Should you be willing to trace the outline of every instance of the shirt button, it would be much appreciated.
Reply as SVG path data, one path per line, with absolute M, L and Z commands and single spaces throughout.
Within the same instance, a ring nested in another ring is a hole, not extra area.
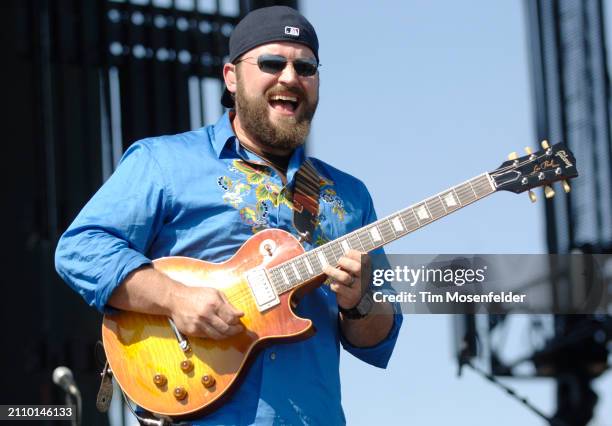
M 271 355 L 269 356 L 272 361 L 274 361 L 276 358 L 276 354 L 277 353 L 273 352 L 269 354 Z

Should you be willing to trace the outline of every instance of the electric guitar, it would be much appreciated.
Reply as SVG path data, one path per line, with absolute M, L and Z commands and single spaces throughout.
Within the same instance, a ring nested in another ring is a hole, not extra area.
M 549 145 L 543 141 L 543 149 L 519 158 L 515 154 L 493 171 L 482 174 L 308 252 L 304 251 L 299 241 L 285 231 L 274 229 L 261 231 L 247 240 L 232 258 L 222 263 L 213 263 L 185 257 L 166 257 L 153 261 L 154 268 L 187 285 L 217 288 L 225 294 L 230 303 L 245 314 L 241 320 L 245 330 L 239 334 L 221 341 L 183 336 L 168 317 L 123 311 L 112 315 L 105 315 L 102 328 L 103 344 L 112 373 L 126 395 L 138 405 L 153 413 L 175 419 L 182 419 L 200 415 L 217 407 L 237 384 L 250 359 L 259 347 L 269 344 L 305 339 L 314 332 L 311 320 L 296 316 L 292 310 L 302 294 L 320 285 L 326 278 L 322 271 L 327 264 L 336 265 L 339 258 L 351 248 L 365 253 L 408 234 L 496 191 L 506 190 L 518 193 L 529 191 L 532 202 L 536 199 L 531 189 L 544 185 L 547 199 L 555 194 L 549 184 L 561 180 L 565 191 L 569 192 L 568 179 L 578 176 L 573 155 L 564 144 Z

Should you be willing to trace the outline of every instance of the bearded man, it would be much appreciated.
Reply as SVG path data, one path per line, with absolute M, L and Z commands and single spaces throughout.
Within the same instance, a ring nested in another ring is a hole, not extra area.
M 182 334 L 221 341 L 248 331 L 242 321 L 244 314 L 217 288 L 185 285 L 152 267 L 152 259 L 168 256 L 183 256 L 214 262 L 227 261 L 251 235 L 267 228 L 280 228 L 298 237 L 304 233 L 294 225 L 295 204 L 293 200 L 296 176 L 306 161 L 303 147 L 318 103 L 319 81 L 318 40 L 313 26 L 297 11 L 280 5 L 251 11 L 236 27 L 230 38 L 230 56 L 222 71 L 226 87 L 222 101 L 229 109 L 216 124 L 182 134 L 145 139 L 130 145 L 113 175 L 100 188 L 61 237 L 56 252 L 56 267 L 62 278 L 90 304 L 107 315 L 119 310 L 169 316 Z M 368 303 L 370 275 L 360 252 L 352 249 L 343 254 L 335 265 L 324 266 L 331 285 L 319 287 L 304 296 L 295 310 L 298 315 L 312 320 L 317 332 L 313 337 L 296 343 L 273 345 L 259 351 L 237 388 L 222 405 L 192 424 L 345 424 L 340 395 L 339 345 L 357 357 L 380 368 L 388 364 L 402 320 L 388 303 Z M 317 220 L 310 237 L 301 241 L 306 251 L 376 220 L 370 195 L 361 181 L 319 160 L 310 158 L 320 183 Z

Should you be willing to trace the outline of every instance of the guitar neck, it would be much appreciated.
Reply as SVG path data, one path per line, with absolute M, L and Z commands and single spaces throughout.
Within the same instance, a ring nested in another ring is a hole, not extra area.
M 329 264 L 336 265 L 339 259 L 351 248 L 361 252 L 369 252 L 384 245 L 396 240 L 496 191 L 496 187 L 489 173 L 484 173 L 467 181 L 361 228 L 269 269 L 267 273 L 278 295 L 301 285 L 310 280 L 323 274 L 324 267 Z

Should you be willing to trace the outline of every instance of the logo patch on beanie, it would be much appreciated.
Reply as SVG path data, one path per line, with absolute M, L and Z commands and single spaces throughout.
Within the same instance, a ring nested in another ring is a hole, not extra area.
M 290 35 L 295 37 L 299 37 L 300 31 L 300 29 L 296 27 L 289 26 L 285 26 L 285 27 L 284 31 L 286 35 Z

